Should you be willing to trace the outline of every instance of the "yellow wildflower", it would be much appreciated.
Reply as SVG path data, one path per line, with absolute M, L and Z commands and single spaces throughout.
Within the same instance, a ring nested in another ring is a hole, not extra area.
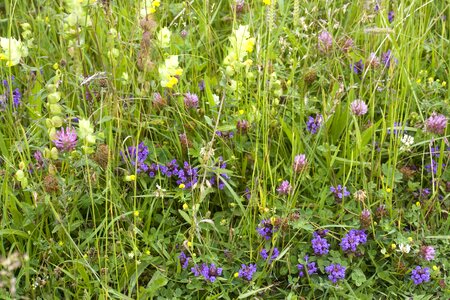
M 263 3 L 266 5 L 271 5 L 271 0 L 263 0 Z

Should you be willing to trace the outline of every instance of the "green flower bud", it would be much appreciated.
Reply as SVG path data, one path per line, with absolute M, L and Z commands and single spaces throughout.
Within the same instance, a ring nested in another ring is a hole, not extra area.
M 54 92 L 50 94 L 47 97 L 48 102 L 51 104 L 55 104 L 59 102 L 61 98 L 61 93 L 59 92 Z

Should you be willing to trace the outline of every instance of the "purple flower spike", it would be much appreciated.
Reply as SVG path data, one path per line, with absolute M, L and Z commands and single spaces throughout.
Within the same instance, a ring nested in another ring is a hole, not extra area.
M 345 278 L 345 274 L 346 268 L 343 266 L 339 264 L 332 264 L 326 267 L 325 266 L 325 271 L 328 275 L 328 277 L 334 284 L 341 280 Z
M 263 260 L 268 260 L 269 262 L 269 263 L 276 259 L 279 255 L 279 251 L 277 247 L 274 247 L 272 253 L 272 254 L 269 259 L 270 250 L 262 249 L 260 253 Z
M 184 103 L 186 107 L 186 108 L 190 109 L 191 108 L 197 108 L 198 106 L 198 101 L 199 103 L 198 97 L 196 94 L 186 93 L 184 97 Z
M 411 277 L 415 285 L 420 285 L 418 284 L 429 282 L 430 280 L 430 269 L 427 267 L 422 268 L 421 266 L 416 266 L 416 268 L 412 270 Z
M 262 220 L 258 226 L 257 231 L 259 234 L 261 236 L 267 240 L 271 239 L 274 232 L 276 232 L 277 228 L 274 226 L 273 225 L 270 219 L 264 219 L 266 220 Z
M 323 53 L 327 53 L 331 51 L 333 44 L 333 40 L 331 34 L 327 31 L 323 30 L 318 36 L 318 49 Z
M 342 199 L 350 195 L 350 193 L 345 186 L 343 187 L 340 185 L 336 186 L 337 187 L 332 186 L 330 187 L 330 191 L 333 193 L 335 198 L 338 199 Z
M 56 139 L 54 140 L 53 141 L 55 145 L 60 151 L 64 151 L 68 152 L 74 150 L 77 144 L 77 134 L 75 129 L 67 127 L 68 128 L 63 128 L 60 130 L 56 132 Z
M 255 264 L 249 264 L 248 266 L 244 264 L 242 264 L 240 269 L 238 273 L 238 277 L 241 278 L 242 278 L 248 281 L 251 281 L 254 273 L 255 273 L 257 269 Z
M 189 263 L 190 257 L 186 256 L 186 254 L 182 251 L 179 256 L 180 263 L 183 269 L 187 269 Z
M 316 134 L 322 125 L 323 121 L 323 118 L 321 114 L 317 114 L 314 119 L 312 116 L 308 116 L 308 120 L 306 124 L 307 128 L 308 131 L 312 134 Z
M 436 112 L 433 112 L 431 116 L 426 120 L 426 130 L 429 132 L 437 134 L 443 134 L 447 126 L 447 117 L 441 114 L 437 114 Z
M 356 253 L 357 249 L 358 246 L 366 243 L 367 241 L 367 235 L 364 230 L 358 230 L 352 229 L 345 235 L 340 244 L 341 247 L 344 252 L 352 253 Z
M 313 235 L 313 240 L 312 238 L 311 243 L 313 250 L 314 254 L 318 256 L 328 254 L 330 245 L 326 239 L 323 237 L 326 235 L 326 231 L 325 233 L 321 232 L 314 232 Z
M 277 189 L 277 193 L 278 191 L 279 195 L 288 195 L 290 194 L 292 190 L 292 186 L 290 185 L 289 181 L 286 180 L 281 183 L 281 184 Z

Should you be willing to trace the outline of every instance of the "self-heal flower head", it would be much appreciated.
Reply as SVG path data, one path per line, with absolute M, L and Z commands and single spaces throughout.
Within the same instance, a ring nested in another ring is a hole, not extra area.
M 270 219 L 265 219 L 263 220 L 262 220 L 256 229 L 259 235 L 267 240 L 271 239 L 274 232 L 276 232 L 277 228 L 272 223 Z
M 95 144 L 94 128 L 92 126 L 89 120 L 87 119 L 80 119 L 78 122 L 79 127 L 78 131 L 79 137 L 80 139 L 85 141 L 88 144 Z
M 190 270 L 195 274 L 193 275 L 197 277 L 201 275 L 202 276 L 208 281 L 211 282 L 215 282 L 218 276 L 222 275 L 222 268 L 217 268 L 215 264 L 211 264 L 209 267 L 207 264 L 203 263 L 201 267 L 197 265 L 196 265 Z
M 334 284 L 341 280 L 345 278 L 345 275 L 346 267 L 343 266 L 339 264 L 332 264 L 326 267 L 325 266 L 325 271 L 328 275 L 328 277 Z
M 184 185 L 184 189 L 189 189 L 194 187 L 198 180 L 198 168 L 192 168 L 189 163 L 185 161 L 182 168 L 178 170 L 178 175 L 177 173 L 178 178 L 177 183 L 179 185 L 183 184 Z
M 157 39 L 158 43 L 161 48 L 166 48 L 170 46 L 171 31 L 166 27 L 164 27 L 158 32 L 157 37 Z
M 293 169 L 295 173 L 299 173 L 303 171 L 307 166 L 307 159 L 305 154 L 299 154 L 294 157 Z
M 276 259 L 279 255 L 279 251 L 277 247 L 274 247 L 272 251 L 272 254 L 269 259 L 270 250 L 267 250 L 263 248 L 260 253 L 261 256 L 263 260 L 268 260 L 269 262 L 269 263 Z
M 13 38 L 6 38 L 0 37 L 0 62 L 5 61 L 7 66 L 11 67 L 12 66 L 19 64 L 21 59 L 28 56 L 28 48 L 20 41 Z
M 366 243 L 367 241 L 367 236 L 364 230 L 358 230 L 352 229 L 345 235 L 340 244 L 341 247 L 344 252 L 347 252 L 356 253 L 357 249 L 358 246 Z
M 382 53 L 381 58 L 381 60 L 385 67 L 388 68 L 392 65 L 391 64 L 393 57 L 390 49 L 386 52 Z
M 178 175 L 179 170 L 179 166 L 176 159 L 173 159 L 165 165 L 159 165 L 159 169 L 161 173 L 162 174 L 167 177 L 170 178 L 170 177 Z
M 318 272 L 318 266 L 316 262 L 308 262 L 309 260 L 309 258 L 307 254 L 304 258 L 304 259 L 306 263 L 306 269 L 309 275 L 317 274 Z M 299 264 L 298 263 L 297 268 L 299 272 L 299 277 L 304 277 L 305 275 L 304 271 L 305 269 L 305 265 L 301 264 Z
M 290 194 L 292 190 L 292 187 L 289 182 L 290 181 L 284 180 L 277 189 L 277 191 L 279 194 L 280 195 L 288 195 Z
M 428 261 L 430 261 L 434 259 L 435 257 L 435 251 L 434 247 L 430 246 L 422 246 L 420 249 L 420 256 L 424 259 Z
M 389 11 L 388 15 L 388 19 L 389 23 L 392 23 L 394 21 L 395 15 L 394 11 Z
M 324 30 L 320 32 L 318 36 L 318 47 L 319 51 L 323 53 L 327 53 L 331 51 L 333 44 L 333 39 L 331 35 L 328 31 Z
M 242 264 L 240 269 L 238 273 L 238 277 L 241 278 L 242 278 L 248 281 L 251 281 L 254 273 L 255 273 L 257 269 L 256 264 L 249 264 L 248 266 L 244 264 Z
M 417 285 L 431 281 L 430 280 L 430 269 L 427 267 L 422 268 L 421 266 L 416 266 L 416 268 L 412 270 L 411 274 L 411 278 L 413 281 L 415 285 Z
M 126 157 L 121 151 L 120 155 L 121 154 L 123 160 L 128 159 L 132 166 L 137 168 L 136 169 L 137 173 L 146 172 L 148 172 L 149 167 L 148 166 L 145 162 L 148 156 L 149 152 L 149 150 L 147 146 L 142 142 L 138 145 L 138 147 L 137 148 L 133 146 L 128 147 L 127 150 Z
M 215 175 L 212 176 L 209 182 L 210 182 L 211 186 L 216 186 L 220 189 L 218 190 L 223 190 L 225 186 L 225 181 L 227 181 L 231 178 L 225 173 L 220 173 L 220 177 L 219 178 Z M 226 169 L 227 164 L 226 163 L 221 156 L 219 159 L 217 163 L 219 169 Z
M 161 84 L 162 87 L 173 88 L 173 86 L 177 84 L 179 80 L 178 81 L 179 76 L 181 76 L 183 72 L 183 69 L 179 68 L 178 56 L 176 55 L 172 55 L 165 59 L 165 60 L 164 64 L 159 66 L 158 71 L 160 76 Z
M 13 93 L 13 105 L 14 107 L 18 107 L 21 103 L 22 94 L 21 94 L 19 89 L 17 88 L 13 91 L 12 95 Z
M 443 134 L 447 126 L 447 117 L 441 114 L 437 114 L 436 112 L 433 112 L 431 116 L 426 120 L 426 130 L 431 133 L 438 134 Z
M 330 245 L 326 239 L 324 237 L 326 233 L 324 234 L 319 233 L 321 232 L 314 232 L 313 234 L 313 238 L 311 241 L 312 248 L 315 255 L 319 256 L 323 255 L 328 254 Z
M 362 59 L 358 61 L 351 65 L 352 68 L 354 73 L 357 75 L 361 75 L 363 73 L 364 69 L 364 64 L 362 60 Z
M 317 114 L 314 118 L 311 116 L 308 117 L 308 120 L 306 124 L 307 128 L 308 131 L 312 134 L 316 134 L 322 125 L 323 123 L 323 118 L 321 114 Z
M 366 103 L 362 100 L 358 99 L 356 100 L 354 100 L 351 104 L 351 112 L 356 116 L 360 116 L 365 115 L 368 111 L 368 107 Z
M 330 191 L 333 193 L 335 198 L 338 199 L 342 199 L 350 195 L 350 193 L 345 186 L 343 187 L 340 185 L 336 186 L 337 187 L 332 186 L 330 187 Z
M 53 139 L 53 141 L 58 150 L 68 152 L 74 150 L 77 144 L 77 134 L 75 130 L 75 129 L 68 127 L 66 128 L 62 128 L 56 132 L 56 136 L 54 141 Z
M 185 251 L 182 251 L 179 256 L 180 263 L 183 269 L 187 269 L 189 263 L 190 257 L 187 256 L 184 252 Z

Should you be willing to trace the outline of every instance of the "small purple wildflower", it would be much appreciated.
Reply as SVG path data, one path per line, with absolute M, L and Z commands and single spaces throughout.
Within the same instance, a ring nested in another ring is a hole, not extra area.
M 240 269 L 238 273 L 238 277 L 241 278 L 242 278 L 248 281 L 251 281 L 254 273 L 255 273 L 257 269 L 256 264 L 249 264 L 248 266 L 244 264 L 242 264 Z
M 148 167 L 148 173 L 150 178 L 154 178 L 156 175 L 158 171 L 158 169 L 159 169 L 157 164 L 153 163 Z
M 394 11 L 389 11 L 388 15 L 388 19 L 389 23 L 392 23 L 394 20 L 395 15 Z
M 236 130 L 237 128 L 238 133 L 242 134 L 247 132 L 250 126 L 249 122 L 246 120 L 238 120 L 236 126 Z
M 367 235 L 364 230 L 358 230 L 352 229 L 345 235 L 340 244 L 341 247 L 344 252 L 350 252 L 354 253 L 357 251 L 357 247 L 360 245 L 365 244 L 367 241 Z
M 250 200 L 251 196 L 251 192 L 249 188 L 248 187 L 245 189 L 244 196 L 247 200 Z
M 68 152 L 74 150 L 77 144 L 77 134 L 75 129 L 70 127 L 65 127 L 67 128 L 62 128 L 56 132 L 56 136 L 54 141 L 53 142 L 58 149 L 59 150 Z
M 161 173 L 165 176 L 169 178 L 177 175 L 179 170 L 179 166 L 176 159 L 174 159 L 165 165 L 159 165 L 159 169 Z
M 219 131 L 219 130 L 215 132 L 217 136 L 221 137 L 225 139 L 230 139 L 234 137 L 234 132 L 232 131 Z
M 422 283 L 429 282 L 430 280 L 430 269 L 427 267 L 422 268 L 421 266 L 416 266 L 416 268 L 412 270 L 411 277 L 411 278 L 416 286 Z
M 421 188 L 413 192 L 413 194 L 415 198 L 418 198 L 423 200 L 428 199 L 428 198 L 431 193 L 430 189 L 428 188 Z
M 385 67 L 388 68 L 391 66 L 391 62 L 393 57 L 391 53 L 391 50 L 386 51 L 388 52 L 382 53 L 381 58 L 381 60 Z
M 427 164 L 425 167 L 425 168 L 428 173 L 431 173 L 436 174 L 438 169 L 438 163 L 433 159 L 432 159 L 430 164 Z M 443 168 L 447 165 L 443 164 L 442 165 Z
M 13 93 L 13 103 L 14 107 L 18 107 L 21 103 L 22 94 L 21 94 L 19 89 L 17 88 L 13 91 L 12 95 Z
M 148 170 L 148 166 L 145 162 L 149 153 L 148 147 L 142 142 L 138 145 L 137 149 L 134 145 L 127 148 L 126 158 L 129 160 L 133 167 L 136 167 L 137 173 L 143 172 L 147 172 Z M 120 154 L 121 155 L 123 160 L 125 160 L 125 157 L 122 151 Z
M 346 267 L 343 266 L 339 264 L 332 264 L 326 267 L 325 266 L 325 271 L 328 275 L 328 277 L 334 284 L 341 280 L 345 278 L 345 275 Z
M 205 87 L 205 83 L 204 80 L 200 80 L 200 83 L 199 81 L 198 86 L 200 91 L 204 91 Z
M 368 65 L 369 66 L 375 68 L 379 66 L 380 64 L 380 62 L 378 58 L 374 52 L 370 53 L 369 59 L 367 63 Z
M 214 282 L 218 276 L 222 275 L 222 268 L 217 268 L 214 263 L 209 266 L 206 264 L 204 262 L 200 268 L 198 265 L 196 265 L 190 269 L 195 274 L 193 275 L 197 277 L 201 275 L 208 281 L 210 282 Z
M 447 119 L 444 115 L 433 112 L 430 117 L 426 120 L 426 130 L 431 133 L 439 134 L 443 134 L 447 126 Z
M 338 199 L 342 199 L 350 195 L 350 193 L 345 186 L 343 187 L 340 185 L 336 186 L 337 187 L 332 186 L 330 187 L 330 191 L 333 193 L 335 198 Z
M 225 173 L 221 173 L 218 179 L 216 175 L 213 175 L 209 181 L 212 186 L 216 186 L 221 190 L 223 190 L 225 186 L 225 183 L 223 183 L 231 178 Z M 220 156 L 217 164 L 220 169 L 226 169 L 227 164 L 224 161 L 222 157 Z
M 361 227 L 366 228 L 370 226 L 371 222 L 371 213 L 368 209 L 364 209 L 361 213 L 360 216 L 360 221 Z
M 327 254 L 329 251 L 330 244 L 328 242 L 324 237 L 325 236 L 327 231 L 317 232 L 317 231 L 313 233 L 313 240 L 312 238 L 311 243 L 314 253 L 314 254 L 319 256 Z
M 270 251 L 269 249 L 269 251 L 264 248 L 261 250 L 260 254 L 263 260 L 267 260 L 269 258 L 269 262 L 269 263 L 276 259 L 279 255 L 279 251 L 277 247 L 274 247 L 272 251 L 272 255 L 269 257 Z
M 278 194 L 281 195 L 288 195 L 290 194 L 292 190 L 292 187 L 289 182 L 290 181 L 284 180 L 277 189 Z
M 317 274 L 318 272 L 318 267 L 316 262 L 308 262 L 309 258 L 307 254 L 304 258 L 304 259 L 306 263 L 306 268 L 309 276 L 310 275 Z M 304 271 L 305 267 L 303 264 L 298 264 L 297 266 L 299 273 L 299 277 L 304 277 L 305 275 Z
M 185 254 L 184 251 L 182 251 L 179 256 L 180 263 L 183 269 L 187 269 L 189 263 L 190 257 Z
M 363 73 L 364 69 L 364 64 L 362 60 L 362 59 L 358 61 L 351 65 L 352 68 L 354 73 L 357 75 L 361 75 Z
M 184 189 L 189 189 L 193 187 L 197 182 L 198 180 L 198 168 L 192 168 L 189 164 L 189 163 L 185 161 L 182 169 L 179 169 L 177 174 L 178 178 L 177 183 L 178 185 L 183 184 L 184 184 Z
M 328 31 L 324 30 L 325 31 L 321 31 L 318 36 L 318 49 L 323 53 L 327 53 L 330 51 L 331 51 L 333 44 L 333 39 L 331 35 Z
M 322 125 L 323 121 L 323 118 L 321 114 L 316 114 L 316 116 L 314 118 L 311 116 L 308 117 L 308 121 L 306 122 L 307 130 L 312 134 L 316 134 L 319 129 Z
M 188 93 L 186 93 L 184 97 L 184 101 L 185 107 L 189 109 L 192 108 L 197 108 L 198 106 L 198 101 L 199 103 L 198 97 L 196 94 Z
M 267 240 L 271 239 L 274 232 L 276 232 L 277 228 L 273 225 L 270 219 L 265 219 L 261 221 L 257 228 L 257 231 L 259 235 Z
M 424 259 L 428 261 L 430 261 L 434 259 L 435 257 L 435 251 L 434 247 L 430 246 L 422 246 L 420 249 L 420 256 Z
M 351 106 L 351 112 L 356 116 L 361 116 L 366 114 L 368 110 L 368 106 L 367 105 L 363 100 L 357 99 L 352 102 L 350 106 Z
M 392 129 L 394 130 L 391 130 L 391 128 L 388 128 L 387 131 L 388 134 L 391 134 L 391 132 L 395 135 L 402 134 L 405 132 L 402 129 L 402 124 L 398 122 L 394 122 L 393 125 Z
M 294 157 L 293 169 L 295 173 L 299 173 L 303 171 L 306 168 L 307 164 L 307 159 L 305 154 L 299 154 Z

